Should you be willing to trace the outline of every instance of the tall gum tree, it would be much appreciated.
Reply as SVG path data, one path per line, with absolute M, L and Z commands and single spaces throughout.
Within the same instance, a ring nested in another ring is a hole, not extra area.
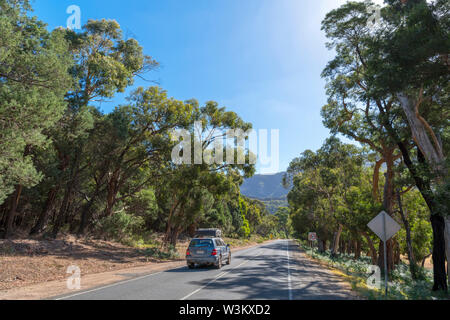
M 251 129 L 252 125 L 242 120 L 236 113 L 229 111 L 224 107 L 219 107 L 218 102 L 210 101 L 200 108 L 196 99 L 185 102 L 192 106 L 195 110 L 193 119 L 185 129 L 191 134 L 191 151 L 182 150 L 190 155 L 192 164 L 178 164 L 171 162 L 169 166 L 168 179 L 166 184 L 171 186 L 169 190 L 170 197 L 165 197 L 165 204 L 168 209 L 169 215 L 167 221 L 165 243 L 175 245 L 180 232 L 188 226 L 195 224 L 201 214 L 205 194 L 212 195 L 216 203 L 227 193 L 233 194 L 239 197 L 239 187 L 243 181 L 243 177 L 250 177 L 254 174 L 255 168 L 249 158 L 253 155 L 248 151 L 239 152 L 239 145 L 234 140 L 231 146 L 233 159 L 224 159 L 227 152 L 227 146 L 224 140 L 228 134 L 229 130 L 239 130 L 244 133 Z M 210 161 L 221 151 L 224 156 L 222 161 Z M 215 141 L 222 140 L 222 150 L 215 148 Z M 239 153 L 244 155 L 243 164 L 240 158 Z M 192 209 L 198 207 L 197 212 Z M 226 160 L 234 160 L 230 162 Z
M 424 175 L 420 168 L 427 164 L 424 155 L 425 149 L 421 148 L 416 135 L 410 129 L 412 122 L 408 120 L 409 115 L 404 112 L 404 105 L 398 95 L 404 92 L 398 88 L 411 85 L 415 76 L 420 73 L 421 68 L 412 69 L 402 68 L 400 63 L 394 59 L 405 57 L 403 62 L 407 61 L 411 62 L 416 51 L 420 54 L 428 50 L 417 50 L 415 46 L 406 47 L 406 42 L 389 42 L 390 37 L 403 28 L 391 28 L 389 23 L 383 20 L 379 28 L 372 29 L 367 27 L 367 3 L 349 3 L 329 14 L 323 23 L 330 24 L 325 27 L 329 37 L 333 39 L 331 46 L 336 48 L 338 52 L 347 50 L 351 55 L 338 57 L 330 63 L 328 69 L 335 69 L 337 74 L 342 74 L 340 66 L 349 60 L 359 59 L 363 68 L 354 68 L 349 74 L 357 74 L 356 78 L 350 78 L 350 83 L 355 83 L 364 90 L 364 94 L 360 97 L 360 101 L 368 101 L 378 109 L 376 118 L 380 126 L 381 132 L 398 146 L 404 161 L 429 207 L 432 214 L 431 219 L 434 233 L 433 258 L 434 262 L 435 290 L 442 289 L 446 291 L 444 223 L 444 219 L 436 209 L 440 206 L 432 189 L 433 182 L 429 175 Z M 383 18 L 390 19 L 401 24 L 405 21 L 404 17 L 395 14 L 395 10 L 403 10 L 417 5 L 421 8 L 428 6 L 422 1 L 409 1 L 407 6 L 402 6 L 398 3 L 392 6 L 384 7 L 382 11 Z M 434 115 L 434 127 L 444 133 L 448 125 L 445 115 L 446 111 L 441 108 L 434 108 L 435 112 L 431 112 L 432 108 L 426 113 Z M 441 80 L 435 82 L 442 88 L 442 71 L 437 70 L 435 66 L 424 73 L 432 78 L 436 77 Z M 438 102 L 446 101 L 441 96 L 445 90 L 430 90 Z M 416 95 L 422 100 L 424 92 L 420 84 Z M 446 135 L 442 134 L 437 140 L 444 140 Z M 413 149 L 414 145 L 418 145 L 417 152 Z M 441 61 L 441 58 L 429 60 Z M 343 76 L 349 79 L 347 73 Z M 440 176 L 443 181 L 447 178 Z M 414 155 L 417 160 L 414 164 Z M 400 36 L 398 40 L 404 40 Z
M 64 94 L 71 84 L 68 72 L 72 62 L 68 50 L 68 44 L 60 32 L 48 32 L 44 23 L 31 16 L 31 8 L 28 1 L 1 0 L 0 5 L 0 204 L 9 196 L 9 201 L 4 207 L 6 212 L 4 221 L 5 237 L 12 235 L 17 208 L 23 188 L 32 187 L 42 180 L 42 175 L 38 173 L 33 163 L 31 155 L 32 151 L 37 148 L 47 148 L 49 141 L 43 132 L 54 125 L 60 118 L 66 105 L 64 101 Z
M 58 157 L 58 171 L 53 176 L 53 186 L 48 192 L 46 204 L 30 233 L 35 234 L 41 232 L 45 227 L 51 209 L 56 201 L 55 195 L 63 191 L 63 199 L 52 232 L 53 236 L 57 235 L 62 224 L 66 217 L 75 191 L 75 187 L 80 175 L 88 167 L 82 165 L 84 151 L 93 128 L 96 110 L 89 105 L 94 102 L 100 102 L 105 99 L 114 97 L 117 92 L 123 92 L 126 88 L 134 83 L 134 77 L 141 76 L 156 67 L 157 63 L 150 57 L 144 54 L 142 48 L 135 39 L 124 39 L 120 26 L 115 20 L 89 20 L 81 32 L 77 33 L 67 29 L 57 29 L 70 44 L 70 51 L 74 64 L 70 71 L 73 82 L 72 88 L 66 92 L 65 99 L 68 105 L 63 117 L 48 133 L 51 138 Z
M 333 133 L 340 133 L 347 137 L 367 146 L 378 154 L 373 176 L 373 198 L 378 199 L 378 187 L 380 171 L 384 163 L 386 168 L 384 189 L 382 202 L 385 211 L 392 215 L 395 201 L 394 174 L 395 162 L 402 158 L 396 143 L 389 135 L 383 126 L 380 115 L 380 107 L 388 111 L 389 121 L 395 121 L 395 114 L 389 112 L 389 107 L 385 108 L 382 101 L 373 99 L 368 95 L 368 88 L 365 76 L 367 68 L 366 58 L 370 29 L 366 24 L 369 18 L 369 11 L 364 3 L 349 3 L 328 13 L 322 24 L 322 28 L 330 41 L 327 45 L 329 49 L 335 49 L 336 57 L 329 62 L 322 75 L 327 81 L 327 94 L 329 98 L 327 105 L 323 107 L 322 114 L 325 126 L 329 128 Z M 392 246 L 392 241 L 388 241 L 387 245 L 388 255 L 388 268 L 390 272 L 394 265 Z M 379 260 L 378 264 L 383 267 L 383 245 L 380 245 Z
M 375 33 L 368 60 L 368 80 L 372 95 L 376 97 L 389 97 L 400 105 L 409 128 L 411 137 L 418 148 L 416 164 L 414 168 L 414 160 L 403 150 L 405 161 L 432 213 L 431 217 L 434 234 L 433 258 L 435 271 L 435 290 L 447 290 L 445 275 L 445 245 L 447 252 L 447 260 L 450 260 L 450 230 L 444 226 L 449 224 L 449 208 L 445 201 L 440 200 L 444 191 L 449 182 L 447 156 L 448 151 L 449 109 L 449 89 L 450 67 L 449 59 L 450 49 L 450 5 L 448 1 L 437 0 L 430 3 L 424 0 L 411 0 L 401 4 L 392 0 L 388 0 L 382 13 L 383 19 L 382 26 Z M 428 174 L 420 174 L 418 167 L 427 167 Z

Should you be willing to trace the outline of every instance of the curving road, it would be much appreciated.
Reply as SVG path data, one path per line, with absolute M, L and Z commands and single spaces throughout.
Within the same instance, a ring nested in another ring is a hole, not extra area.
M 327 300 L 355 299 L 356 297 L 338 276 L 304 257 L 297 246 L 287 240 L 280 240 L 238 252 L 233 258 L 232 264 L 220 270 L 206 268 L 191 270 L 186 267 L 171 270 L 135 278 L 122 282 L 66 296 L 56 297 L 55 299 L 66 300 L 314 300 Z

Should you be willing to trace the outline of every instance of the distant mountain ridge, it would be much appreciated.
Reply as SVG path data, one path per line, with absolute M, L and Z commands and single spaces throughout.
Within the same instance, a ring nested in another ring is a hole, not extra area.
M 253 198 L 262 200 L 281 199 L 285 199 L 290 190 L 284 188 L 282 183 L 285 173 L 281 172 L 273 175 L 256 175 L 251 178 L 245 180 L 241 188 L 241 193 L 249 198 Z

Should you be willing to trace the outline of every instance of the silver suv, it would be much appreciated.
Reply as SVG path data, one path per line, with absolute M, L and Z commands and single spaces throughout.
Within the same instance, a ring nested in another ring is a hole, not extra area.
M 206 237 L 202 238 L 195 238 L 191 241 L 186 253 L 187 264 L 190 269 L 194 269 L 198 265 L 214 265 L 217 269 L 221 269 L 224 263 L 231 264 L 231 252 L 230 245 L 225 244 L 225 242 L 220 238 L 213 238 Z

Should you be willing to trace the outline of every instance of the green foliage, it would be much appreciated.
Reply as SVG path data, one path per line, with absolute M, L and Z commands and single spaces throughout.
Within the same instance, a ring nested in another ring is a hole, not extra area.
M 328 13 L 321 25 L 329 41 L 327 45 L 336 52 L 335 58 L 329 62 L 321 75 L 327 80 L 328 103 L 322 109 L 324 123 L 334 134 L 339 133 L 366 146 L 376 153 L 375 178 L 382 164 L 386 163 L 386 176 L 383 193 L 383 208 L 394 215 L 393 193 L 396 188 L 400 189 L 415 185 L 421 193 L 413 192 L 415 207 L 409 211 L 413 232 L 413 250 L 420 259 L 429 251 L 430 229 L 422 210 L 421 196 L 425 200 L 429 215 L 442 214 L 446 215 L 449 210 L 445 191 L 448 179 L 448 165 L 445 161 L 448 152 L 448 91 L 449 87 L 448 54 L 450 48 L 448 2 L 439 0 L 432 3 L 422 0 L 401 1 L 388 0 L 381 11 L 382 20 L 380 25 L 370 28 L 367 23 L 370 19 L 372 2 L 349 2 Z M 444 239 L 442 232 L 435 231 L 433 251 L 436 261 L 442 261 L 435 264 L 435 289 L 446 289 Z M 407 171 L 397 160 L 395 154 L 401 156 Z M 374 195 L 382 193 L 376 187 L 377 182 L 374 178 Z M 432 230 L 439 230 L 440 226 L 434 225 Z M 402 240 L 402 251 L 406 245 Z
M 143 253 L 145 256 L 158 259 L 167 260 L 179 259 L 180 257 L 175 247 L 171 246 L 170 245 L 167 251 L 163 251 L 159 248 L 155 247 L 144 249 Z
M 365 156 L 363 151 L 352 145 L 343 144 L 335 138 L 329 138 L 323 147 L 316 152 L 308 151 L 304 152 L 302 157 L 292 160 L 289 171 L 292 173 L 297 172 L 293 177 L 293 187 L 288 196 L 292 214 L 292 223 L 297 235 L 301 235 L 304 239 L 308 232 L 316 232 L 323 241 L 330 240 L 337 225 L 345 225 L 353 231 L 366 231 L 366 225 L 374 215 L 376 208 L 363 166 Z
M 417 190 L 413 190 L 404 195 L 403 200 L 404 205 L 408 218 L 410 224 L 413 250 L 413 253 L 417 263 L 420 265 L 423 259 L 431 254 L 432 250 L 432 242 L 433 238 L 431 226 L 429 219 L 429 211 L 425 203 Z M 406 241 L 406 233 L 403 228 L 398 234 L 402 252 L 407 252 Z
M 347 275 L 347 279 L 351 282 L 353 289 L 368 299 L 373 300 L 384 300 L 384 290 L 368 288 L 366 284 L 369 276 L 368 270 L 372 263 L 369 257 L 363 256 L 356 260 L 353 255 L 346 255 L 332 256 L 330 251 L 320 252 L 314 247 L 312 257 L 321 261 L 332 267 L 341 271 Z M 429 300 L 446 299 L 445 295 L 431 291 L 432 278 L 432 272 L 422 268 L 419 270 L 422 275 L 422 280 L 413 280 L 410 273 L 409 266 L 402 263 L 393 271 L 389 280 L 389 291 L 388 300 Z M 307 245 L 301 245 L 307 255 L 311 255 L 311 248 Z M 383 284 L 383 275 L 381 281 Z
M 97 227 L 97 231 L 102 234 L 108 239 L 119 241 L 123 241 L 127 238 L 131 238 L 135 235 L 142 234 L 145 224 L 143 217 L 134 216 L 134 215 L 123 212 L 118 212 L 112 216 L 104 218 L 98 221 Z
M 277 199 L 261 200 L 265 205 L 267 209 L 267 211 L 271 214 L 275 214 L 279 208 L 288 206 L 288 203 L 287 198 L 282 198 L 284 199 Z
M 47 147 L 49 141 L 43 132 L 54 124 L 61 116 L 65 106 L 63 98 L 70 82 L 67 71 L 71 64 L 67 43 L 58 31 L 48 32 L 44 23 L 29 16 L 30 8 L 27 1 L 1 0 L 0 5 L 0 107 L 0 202 L 1 204 L 12 191 L 14 186 L 19 184 L 29 188 L 41 181 L 42 175 L 37 172 L 31 157 L 32 148 Z
M 250 235 L 250 227 L 249 223 L 247 219 L 248 209 L 248 205 L 246 201 L 243 197 L 239 197 L 239 208 L 242 219 L 243 222 L 241 227 L 240 228 L 239 233 L 241 237 L 248 238 Z

